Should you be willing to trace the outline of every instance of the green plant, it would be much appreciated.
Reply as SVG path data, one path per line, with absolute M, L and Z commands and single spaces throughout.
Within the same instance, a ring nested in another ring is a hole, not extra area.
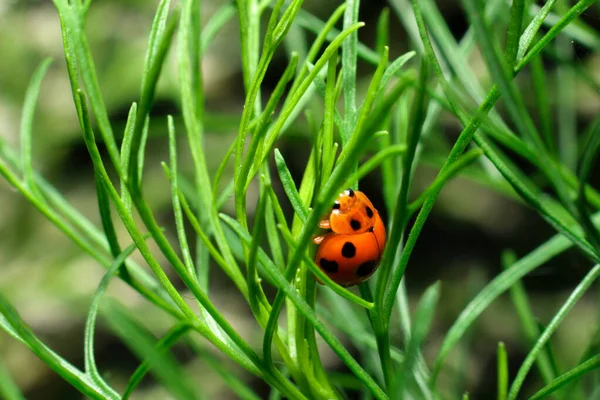
M 575 304 L 600 274 L 599 193 L 588 184 L 600 143 L 600 118 L 590 123 L 582 136 L 562 118 L 558 136 L 554 137 L 542 58 L 553 41 L 568 37 L 594 49 L 600 48 L 600 35 L 578 19 L 595 1 L 582 0 L 571 6 L 550 0 L 540 9 L 532 1 L 462 1 L 471 28 L 457 44 L 433 0 L 391 0 L 391 5 L 409 33 L 416 51 L 389 60 L 389 11 L 379 17 L 375 50 L 359 42 L 358 0 L 346 0 L 324 23 L 301 8 L 303 0 L 242 0 L 223 6 L 202 29 L 199 0 L 182 0 L 173 8 L 170 0 L 160 0 L 151 29 L 138 102 L 132 104 L 119 147 L 101 92 L 85 30 L 92 1 L 53 0 L 61 22 L 66 63 L 81 131 L 93 165 L 102 230 L 76 211 L 32 166 L 33 116 L 40 85 L 51 61 L 45 60 L 34 74 L 25 100 L 21 130 L 21 155 L 0 140 L 0 174 L 69 238 L 107 270 L 91 304 L 85 330 L 85 371 L 75 367 L 39 340 L 4 296 L 0 296 L 0 326 L 85 396 L 101 399 L 128 398 L 149 370 L 177 398 L 205 398 L 201 388 L 190 381 L 167 349 L 185 339 L 242 399 L 260 398 L 238 376 L 224 368 L 223 361 L 207 353 L 202 337 L 241 367 L 269 384 L 275 397 L 328 399 L 345 397 L 350 389 L 370 398 L 454 398 L 460 394 L 437 382 L 449 354 L 477 318 L 500 295 L 508 290 L 532 348 L 509 386 L 507 351 L 502 343 L 498 348 L 498 399 L 517 399 L 526 376 L 536 362 L 545 384 L 534 397 L 545 397 L 599 367 L 597 347 L 578 365 L 563 373 L 554 366 L 548 340 Z M 422 350 L 432 324 L 441 289 L 439 282 L 427 288 L 411 318 L 403 277 L 420 234 L 444 185 L 459 173 L 477 180 L 502 194 L 527 204 L 558 233 L 520 260 L 506 252 L 503 271 L 471 300 L 445 335 L 432 365 L 428 364 Z M 333 282 L 314 264 L 312 239 L 318 223 L 343 187 L 356 187 L 369 172 L 381 172 L 384 202 L 390 216 L 388 240 L 376 277 L 360 285 L 360 295 Z M 246 96 L 236 137 L 215 173 L 209 170 L 204 142 L 206 116 L 200 60 L 218 29 L 236 16 L 239 20 L 242 70 Z M 148 133 L 156 87 L 169 51 L 176 52 L 182 126 L 169 117 L 162 129 L 168 133 L 170 160 L 162 165 L 170 186 L 177 241 L 170 241 L 148 203 L 143 176 Z M 573 246 L 594 266 L 548 323 L 541 329 L 534 319 L 521 278 Z M 121 395 L 99 371 L 94 358 L 95 320 L 101 303 L 105 319 L 143 361 Z M 253 348 L 209 297 L 209 264 L 218 265 L 245 299 L 261 333 L 262 349 Z M 160 341 L 118 300 L 103 301 L 104 291 L 116 275 L 172 320 L 172 326 Z M 277 144 L 304 111 L 308 123 L 312 149 L 298 187 Z M 443 109 L 456 118 L 464 127 L 456 140 L 427 150 Z M 513 78 L 529 64 L 532 68 L 535 102 L 541 119 L 537 127 Z M 273 91 L 263 98 L 262 85 L 276 52 L 286 44 L 289 63 Z M 494 85 L 487 92 L 465 61 L 477 43 Z M 318 336 L 332 349 L 347 368 L 341 375 L 331 375 L 322 364 Z M 427 161 L 439 170 L 437 177 L 421 194 L 413 188 L 416 167 Z M 165 271 L 148 242 L 153 242 L 196 302 L 192 307 Z M 362 100 L 357 101 L 357 58 L 375 67 Z M 193 162 L 193 177 L 179 172 L 177 139 L 185 138 Z M 9 399 L 23 398 L 10 375 L 0 364 L 0 391 Z M 118 240 L 115 224 L 123 224 L 133 243 L 126 246 Z M 228 196 L 234 196 L 235 218 L 220 212 Z M 258 184 L 258 203 L 253 211 L 246 200 L 253 184 Z M 289 33 L 307 29 L 317 35 L 311 44 Z M 137 249 L 153 274 L 128 258 Z M 294 214 L 290 224 L 284 212 L 283 201 L 291 203 Z M 324 284 L 324 298 L 317 299 L 316 275 Z M 515 159 L 532 166 L 536 174 L 526 174 Z M 273 190 L 274 179 L 281 181 L 286 197 Z M 560 84 L 559 93 L 571 90 L 568 79 Z M 347 342 L 359 349 L 360 359 L 350 353 Z M 504 116 L 494 107 L 500 100 L 507 111 Z M 261 36 L 261 15 L 270 16 Z M 275 163 L 278 177 L 273 177 L 268 163 Z M 186 233 L 185 224 L 191 224 L 195 238 Z M 103 157 L 97 143 L 105 145 L 108 156 Z M 276 288 L 271 300 L 264 288 Z M 402 342 L 390 334 L 400 329 Z M 346 343 L 331 328 L 342 330 Z M 503 50 L 500 45 L 500 34 L 507 39 Z M 224 173 L 233 164 L 233 177 Z M 279 322 L 285 308 L 286 324 Z M 577 395 L 585 396 L 583 385 Z

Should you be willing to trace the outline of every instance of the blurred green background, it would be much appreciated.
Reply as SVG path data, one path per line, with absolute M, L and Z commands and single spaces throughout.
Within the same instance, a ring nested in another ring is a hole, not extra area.
M 84 214 L 99 225 L 92 166 L 80 133 L 67 76 L 57 13 L 50 1 L 0 0 L 0 138 L 17 149 L 21 107 L 28 82 L 36 66 L 47 56 L 55 59 L 43 84 L 34 122 L 34 166 Z M 425 287 L 437 280 L 442 281 L 442 297 L 428 345 L 430 357 L 439 344 L 439 339 L 468 301 L 501 270 L 500 259 L 503 250 L 512 249 L 521 257 L 555 234 L 553 230 L 529 209 L 468 179 L 458 178 L 445 188 L 423 232 L 407 270 L 407 285 L 410 296 L 419 297 Z M 92 295 L 105 270 L 78 249 L 4 181 L 0 180 L 0 291 L 7 296 L 38 335 L 62 356 L 79 366 L 83 364 L 83 325 Z M 147 38 L 157 2 L 137 0 L 94 0 L 86 28 L 103 94 L 115 132 L 122 132 L 132 100 L 137 101 Z M 208 162 L 213 174 L 236 133 L 244 97 L 241 69 L 238 26 L 235 18 L 216 36 L 203 61 L 207 113 L 206 140 Z M 469 391 L 474 399 L 491 398 L 495 392 L 496 344 L 500 340 L 506 343 L 513 374 L 528 350 L 510 300 L 506 294 L 484 313 L 450 361 L 462 374 L 464 381 L 451 383 Z M 159 83 L 148 145 L 145 178 L 146 195 L 160 221 L 174 239 L 170 193 L 159 162 L 168 159 L 166 144 L 166 115 L 179 116 L 176 67 L 172 51 Z M 582 256 L 572 250 L 558 257 L 525 279 L 536 316 L 544 322 L 552 315 L 591 266 Z M 23 346 L 0 331 L 0 355 L 28 399 L 63 399 L 81 397 Z M 582 299 L 555 335 L 554 344 L 558 358 L 572 365 L 580 356 L 600 320 L 597 295 L 591 294 Z M 102 322 L 98 323 L 96 345 L 98 366 L 114 382 L 124 385 L 139 361 Z M 217 267 L 211 271 L 211 298 L 251 343 L 259 344 L 253 334 L 256 324 L 240 297 L 228 290 L 231 286 Z M 307 160 L 310 144 L 305 121 L 301 118 L 278 145 L 298 180 Z M 224 383 L 184 346 L 176 346 L 176 355 L 210 393 L 208 398 L 233 398 Z M 125 285 L 115 280 L 108 293 L 127 303 L 156 333 L 165 331 L 165 319 Z M 600 93 L 581 89 L 576 83 L 574 101 L 566 106 L 576 108 L 578 125 L 582 127 L 600 112 Z M 360 19 L 368 24 L 359 33 L 360 40 L 372 47 L 376 21 L 386 1 L 363 1 Z M 582 68 L 600 81 L 600 54 L 573 43 L 574 67 Z M 457 39 L 467 28 L 461 8 L 453 0 L 438 1 Z M 406 34 L 396 16 L 391 12 L 390 34 L 392 55 L 410 50 Z M 374 173 L 360 184 L 384 215 L 378 175 Z M 338 3 L 307 0 L 302 8 L 325 19 Z M 273 88 L 285 65 L 285 55 L 281 52 L 268 73 L 264 87 L 266 93 Z M 162 399 L 167 395 L 148 378 L 133 398 Z M 454 139 L 461 129 L 456 120 L 446 117 L 435 133 Z M 414 187 L 421 190 L 435 175 L 435 168 L 420 166 Z M 204 22 L 226 1 L 204 0 L 203 18 Z M 598 7 L 584 13 L 584 20 L 597 29 L 600 25 Z M 341 368 L 332 352 L 324 351 L 326 367 Z M 486 77 L 482 61 L 476 55 L 470 61 L 480 75 Z M 187 150 L 179 157 L 184 171 L 189 167 Z M 264 393 L 264 382 L 253 380 L 257 393 Z M 372 68 L 359 63 L 359 74 L 368 75 Z M 554 74 L 555 63 L 549 60 L 547 73 Z M 591 182 L 597 187 L 600 175 L 596 172 Z M 121 239 L 128 244 L 126 231 L 120 230 Z M 526 70 L 519 78 L 521 83 L 528 81 Z M 549 87 L 554 105 L 560 101 Z M 528 381 L 538 379 L 534 372 Z

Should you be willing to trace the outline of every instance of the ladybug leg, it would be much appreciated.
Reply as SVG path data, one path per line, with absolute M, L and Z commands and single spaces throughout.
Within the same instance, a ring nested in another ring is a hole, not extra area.
M 313 242 L 318 245 L 324 240 L 325 236 L 317 236 L 313 238 Z
M 329 219 L 325 219 L 319 222 L 319 227 L 323 229 L 330 229 L 331 227 Z

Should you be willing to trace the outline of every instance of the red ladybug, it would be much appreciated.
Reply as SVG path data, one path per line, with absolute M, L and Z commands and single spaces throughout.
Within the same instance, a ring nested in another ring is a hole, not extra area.
M 356 285 L 370 277 L 376 270 L 382 254 L 386 238 L 386 229 L 378 212 L 364 193 L 348 189 L 339 195 L 333 206 L 329 217 L 320 222 L 319 226 L 324 229 L 331 229 L 330 233 L 314 238 L 314 242 L 319 245 L 316 255 L 315 263 L 333 280 L 344 287 Z

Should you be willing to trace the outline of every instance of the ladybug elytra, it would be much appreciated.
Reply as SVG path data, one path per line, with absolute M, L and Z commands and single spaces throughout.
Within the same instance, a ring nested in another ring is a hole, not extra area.
M 347 189 L 338 196 L 327 219 L 320 221 L 319 227 L 332 230 L 331 232 L 314 238 L 314 242 L 319 245 L 316 255 L 315 262 L 332 280 L 345 287 L 354 286 L 367 279 L 375 272 L 382 254 L 386 238 L 386 232 L 384 224 L 378 212 L 364 193 L 350 189 Z

